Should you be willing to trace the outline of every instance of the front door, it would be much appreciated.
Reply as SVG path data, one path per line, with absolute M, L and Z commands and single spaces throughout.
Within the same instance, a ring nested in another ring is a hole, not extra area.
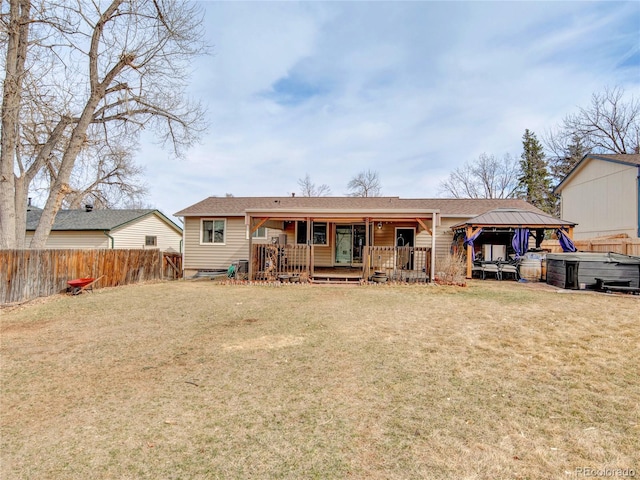
M 412 256 L 413 249 L 408 247 L 413 247 L 415 244 L 415 228 L 396 228 L 396 247 L 407 247 L 398 249 L 397 264 L 397 268 L 404 270 L 413 270 L 413 254 Z

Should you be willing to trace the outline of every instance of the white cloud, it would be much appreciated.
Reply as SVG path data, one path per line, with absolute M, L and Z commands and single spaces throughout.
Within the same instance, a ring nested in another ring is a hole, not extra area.
M 379 171 L 385 194 L 412 197 L 437 195 L 439 182 L 455 167 L 483 153 L 519 155 L 525 127 L 541 135 L 578 106 L 588 105 L 591 93 L 619 83 L 638 94 L 638 65 L 619 66 L 638 57 L 637 32 L 640 10 L 638 3 L 582 2 L 433 2 L 361 3 L 218 2 L 205 4 L 207 33 L 215 54 L 197 61 L 192 91 L 209 105 L 210 131 L 184 161 L 177 163 L 150 147 L 144 147 L 138 159 L 152 171 L 152 201 L 170 214 L 210 195 L 285 195 L 297 190 L 297 180 L 308 172 L 314 182 L 328 184 L 336 196 L 345 193 L 349 178 L 367 167 Z

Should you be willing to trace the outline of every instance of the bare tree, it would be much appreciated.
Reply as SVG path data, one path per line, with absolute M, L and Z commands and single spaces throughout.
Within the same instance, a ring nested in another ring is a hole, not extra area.
M 505 154 L 500 160 L 493 155 L 483 153 L 474 162 L 467 162 L 450 173 L 449 178 L 440 184 L 441 194 L 455 198 L 512 198 L 516 196 L 518 187 L 518 179 L 520 172 L 519 162 L 509 154 Z
M 70 184 L 70 192 L 66 196 L 63 202 L 63 206 L 70 209 L 80 208 L 86 204 L 90 204 L 99 209 L 121 207 L 125 205 L 144 203 L 144 198 L 147 194 L 147 187 L 140 178 L 143 173 L 143 169 L 135 164 L 130 150 L 118 150 L 95 156 L 88 155 L 83 151 L 76 163 Z
M 359 173 L 350 180 L 347 186 L 349 191 L 348 195 L 354 197 L 378 197 L 382 195 L 382 189 L 377 171 L 367 170 Z
M 312 181 L 309 174 L 307 173 L 304 179 L 299 179 L 297 182 L 300 188 L 301 195 L 304 197 L 316 197 L 329 196 L 331 193 L 330 187 L 325 184 L 317 185 L 314 183 Z
M 545 136 L 545 145 L 556 158 L 571 158 L 571 152 L 569 147 L 579 145 L 581 151 L 593 153 L 610 154 L 625 154 L 640 153 L 640 102 L 632 96 L 626 97 L 623 89 L 619 87 L 605 89 L 604 93 L 593 93 L 589 107 L 579 109 L 577 113 L 566 116 L 560 126 Z
M 190 104 L 184 94 L 188 69 L 192 58 L 206 49 L 202 43 L 201 12 L 198 6 L 188 1 L 160 0 L 139 0 L 83 1 L 54 3 L 43 0 L 10 0 L 2 3 L 0 26 L 6 54 L 2 59 L 4 70 L 0 167 L 0 248 L 15 248 L 24 245 L 27 196 L 35 178 L 47 178 L 50 182 L 45 207 L 31 243 L 32 247 L 39 248 L 44 245 L 56 214 L 69 194 L 80 195 L 82 189 L 72 183 L 73 174 L 79 172 L 78 161 L 97 139 L 103 145 L 117 145 L 107 156 L 96 159 L 94 175 L 86 175 L 99 183 L 113 180 L 112 170 L 105 164 L 116 158 L 111 153 L 134 146 L 142 128 L 153 128 L 161 142 L 172 144 L 176 155 L 181 155 L 203 129 L 201 106 Z

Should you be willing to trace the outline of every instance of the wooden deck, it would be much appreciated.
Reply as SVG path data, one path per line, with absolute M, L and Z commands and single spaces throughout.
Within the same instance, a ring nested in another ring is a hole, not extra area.
M 315 267 L 311 281 L 315 283 L 360 283 L 364 278 L 363 267 Z
M 362 283 L 369 280 L 362 265 L 324 267 L 318 266 L 309 268 L 314 259 L 310 254 L 308 245 L 286 245 L 260 244 L 254 247 L 249 274 L 255 280 L 263 280 L 272 281 L 284 277 L 300 277 L 301 281 L 309 281 L 317 283 Z M 429 273 L 431 269 L 431 250 L 426 247 L 411 247 L 375 246 L 369 248 L 366 257 L 370 262 L 369 275 L 379 272 L 386 274 L 389 280 L 411 282 L 430 282 Z

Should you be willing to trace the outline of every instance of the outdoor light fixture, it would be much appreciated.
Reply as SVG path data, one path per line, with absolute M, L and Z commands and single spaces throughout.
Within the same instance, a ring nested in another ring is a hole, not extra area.
M 378 222 L 377 226 L 378 230 L 381 230 L 383 226 L 382 222 Z

